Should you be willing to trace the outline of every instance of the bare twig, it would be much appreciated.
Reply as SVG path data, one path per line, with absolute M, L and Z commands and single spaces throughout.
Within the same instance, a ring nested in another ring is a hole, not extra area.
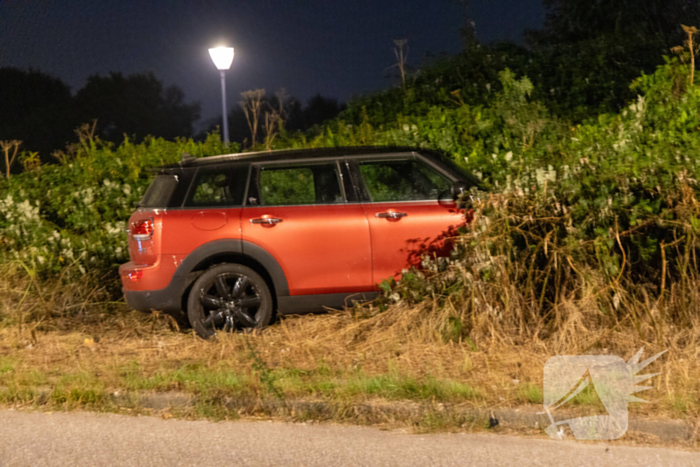
M 690 86 L 693 86 L 694 81 L 695 67 L 695 56 L 698 52 L 694 50 L 694 35 L 698 33 L 698 29 L 694 26 L 690 26 L 682 25 L 683 30 L 688 36 L 686 43 L 690 53 L 691 68 L 690 73 Z
M 10 141 L 0 141 L 0 147 L 4 153 L 5 164 L 6 172 L 6 178 L 9 179 L 11 174 L 10 172 L 12 164 L 13 164 L 17 156 L 22 141 L 16 140 L 12 140 Z M 10 156 L 10 152 L 13 154 Z
M 238 103 L 244 111 L 251 135 L 252 140 L 251 147 L 255 146 L 257 142 L 257 135 L 261 109 L 263 99 L 266 93 L 265 89 L 255 89 L 241 93 L 243 100 Z
M 275 110 L 271 111 L 265 112 L 264 122 L 265 130 L 265 146 L 267 150 L 271 150 L 272 143 L 276 136 L 280 120 L 280 116 Z
M 406 91 L 406 66 L 409 50 L 406 46 L 404 54 L 404 48 L 409 40 L 406 39 L 400 39 L 398 40 L 394 40 L 395 47 L 393 49 L 396 59 L 396 63 L 388 68 L 398 68 L 401 76 L 403 90 Z
M 292 99 L 287 92 L 285 88 L 281 88 L 274 94 L 277 99 L 277 107 L 276 111 L 278 115 L 279 119 L 279 125 L 284 126 L 287 120 L 289 117 L 290 107 Z

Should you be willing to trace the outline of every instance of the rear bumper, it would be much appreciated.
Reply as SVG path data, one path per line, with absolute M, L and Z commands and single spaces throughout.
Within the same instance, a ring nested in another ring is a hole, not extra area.
M 123 264 L 119 267 L 119 272 L 124 289 L 128 291 L 150 291 L 163 289 L 169 286 L 176 274 L 177 266 L 182 260 L 181 255 L 168 255 L 166 256 L 158 256 L 153 264 L 141 264 L 130 262 Z
M 127 304 L 130 308 L 143 312 L 149 312 L 155 310 L 171 313 L 176 313 L 181 311 L 181 294 L 176 293 L 175 290 L 170 290 L 166 289 L 151 291 L 124 291 L 124 297 Z
M 186 277 L 181 277 L 174 273 L 176 261 L 171 262 L 158 260 L 154 265 L 141 265 L 130 262 L 122 265 L 119 269 L 123 287 L 124 298 L 128 306 L 138 311 L 147 312 L 155 310 L 171 313 L 176 313 L 182 310 L 182 295 L 187 284 Z

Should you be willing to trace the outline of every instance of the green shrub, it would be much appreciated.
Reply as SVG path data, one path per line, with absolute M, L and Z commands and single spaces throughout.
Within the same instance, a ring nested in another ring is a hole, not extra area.
M 84 138 L 77 144 L 58 154 L 61 163 L 44 165 L 0 181 L 0 256 L 3 262 L 20 261 L 33 270 L 43 274 L 56 273 L 69 265 L 73 273 L 93 270 L 103 274 L 128 259 L 126 229 L 127 221 L 151 180 L 150 168 L 180 160 L 183 151 L 198 156 L 216 155 L 225 151 L 217 135 L 212 135 L 200 144 L 183 138 L 174 142 L 151 138 L 140 144 L 133 144 L 128 139 L 118 146 Z

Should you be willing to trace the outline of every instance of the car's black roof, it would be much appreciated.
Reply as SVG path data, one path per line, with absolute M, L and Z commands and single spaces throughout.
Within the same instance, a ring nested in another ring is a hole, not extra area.
M 270 162 L 312 158 L 338 157 L 371 154 L 407 153 L 414 152 L 426 153 L 431 152 L 412 147 L 381 146 L 355 146 L 351 147 L 330 147 L 316 148 L 286 149 L 270 151 L 247 152 L 195 158 L 185 153 L 181 162 L 167 165 L 160 168 L 173 168 L 190 167 L 238 161 Z
M 417 153 L 428 158 L 452 172 L 462 175 L 471 182 L 478 184 L 477 180 L 470 174 L 456 164 L 451 158 L 441 151 L 415 147 L 395 146 L 350 146 L 346 147 L 330 147 L 318 148 L 286 149 L 270 151 L 248 152 L 195 158 L 185 153 L 179 163 L 164 165 L 155 170 L 160 171 L 168 171 L 168 169 L 181 169 L 191 167 L 197 167 L 232 162 L 265 162 L 288 161 L 303 159 L 384 154 L 398 154 Z

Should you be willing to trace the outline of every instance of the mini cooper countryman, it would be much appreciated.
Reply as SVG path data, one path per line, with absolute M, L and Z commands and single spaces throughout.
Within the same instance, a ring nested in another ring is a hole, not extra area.
M 324 310 L 374 298 L 383 279 L 400 276 L 401 270 L 420 263 L 422 253 L 444 254 L 456 229 L 465 223 L 465 212 L 455 203 L 460 194 L 478 182 L 441 154 L 419 149 L 364 147 L 246 153 L 199 158 L 183 157 L 182 162 L 156 169 L 156 176 L 128 223 L 130 261 L 119 268 L 127 305 L 141 311 L 159 310 L 176 315 L 186 314 L 196 333 L 207 339 L 220 331 L 265 327 L 276 314 L 297 314 Z

